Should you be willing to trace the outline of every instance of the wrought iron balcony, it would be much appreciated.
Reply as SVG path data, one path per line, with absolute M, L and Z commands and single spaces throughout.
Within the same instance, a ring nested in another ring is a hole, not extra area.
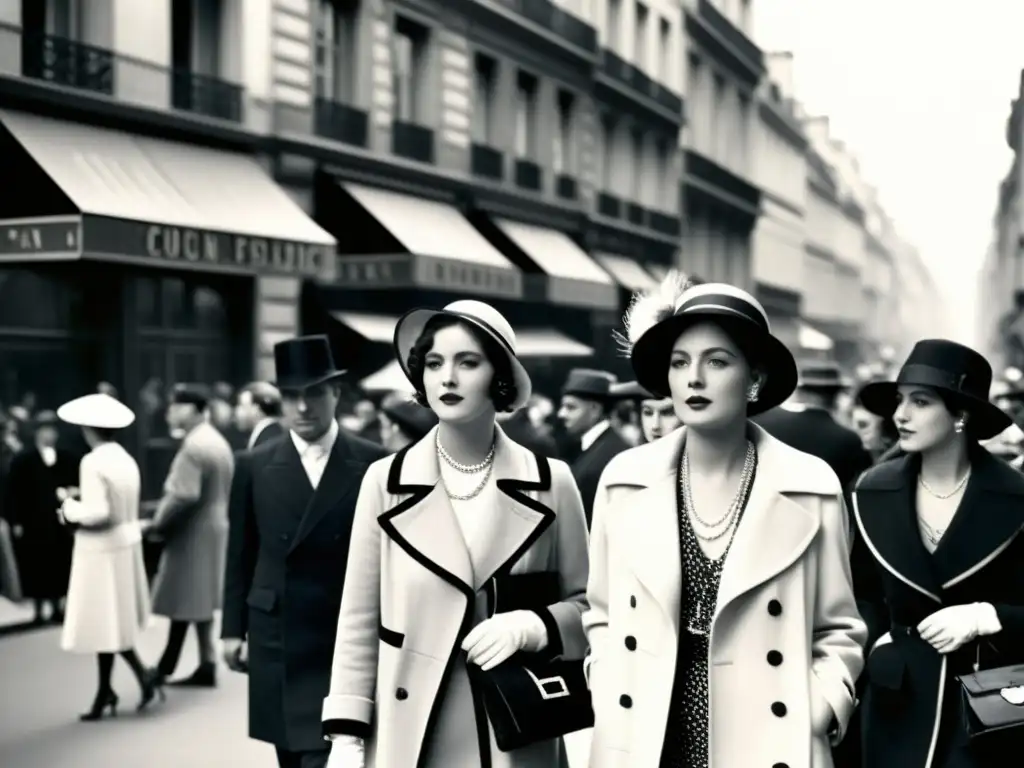
M 425 163 L 434 164 L 435 150 L 434 132 L 429 128 L 413 123 L 394 120 L 392 126 L 392 150 L 394 154 L 400 157 Z
M 368 122 L 367 113 L 351 106 L 323 97 L 317 97 L 315 105 L 315 115 L 314 130 L 318 136 L 358 147 L 366 147 L 368 142 Z
M 677 118 L 680 124 L 683 120 L 683 99 L 678 95 L 673 93 L 634 65 L 626 61 L 609 49 L 603 49 L 600 70 L 604 76 L 629 92 L 635 97 L 644 102 L 651 102 L 661 109 Z
M 115 85 L 114 68 L 115 56 L 112 51 L 72 40 L 42 33 L 24 31 L 22 35 L 22 72 L 27 77 L 46 81 L 59 85 L 113 96 Z
M 533 191 L 540 191 L 542 184 L 542 172 L 540 167 L 536 162 L 520 158 L 515 160 L 515 182 L 517 187 Z
M 681 235 L 681 221 L 679 217 L 673 216 L 655 211 L 649 211 L 649 225 L 651 229 L 662 234 L 675 237 Z
M 606 192 L 599 192 L 597 203 L 597 210 L 600 215 L 610 218 L 620 218 L 622 215 L 622 203 L 619 198 Z
M 501 151 L 484 144 L 472 143 L 471 148 L 471 171 L 473 175 L 499 181 L 504 178 L 504 156 Z
M 595 28 L 559 7 L 550 0 L 496 0 L 496 2 L 543 29 L 549 31 L 574 47 L 590 52 L 596 52 L 598 47 L 598 37 Z
M 558 174 L 556 177 L 556 195 L 560 198 L 574 201 L 578 199 L 578 184 L 576 178 L 565 174 Z
M 171 75 L 171 88 L 172 104 L 174 108 L 214 118 L 235 122 L 241 122 L 243 118 L 242 98 L 243 90 L 240 86 L 209 76 L 185 70 L 172 70 Z
M 697 12 L 695 17 L 687 13 L 686 24 L 688 34 L 695 37 L 715 55 L 730 65 L 750 83 L 758 83 L 766 70 L 764 52 L 739 28 L 734 24 L 709 0 L 698 0 Z
M 631 224 L 642 227 L 647 225 L 647 210 L 642 206 L 632 202 L 627 204 L 627 219 Z

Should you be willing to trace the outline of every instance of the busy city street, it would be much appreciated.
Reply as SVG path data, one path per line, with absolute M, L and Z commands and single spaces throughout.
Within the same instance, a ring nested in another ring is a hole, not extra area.
M 225 768 L 236 765 L 257 768 L 274 766 L 273 747 L 247 739 L 245 677 L 220 670 L 219 686 L 213 690 L 168 689 L 166 702 L 153 705 L 150 711 L 137 715 L 138 687 L 126 666 L 116 666 L 113 683 L 121 699 L 117 717 L 94 723 L 80 723 L 77 716 L 91 704 L 96 684 L 96 662 L 93 656 L 65 654 L 59 650 L 60 629 L 45 628 L 0 636 L 0 676 L 3 693 L 0 703 L 0 766 L 6 768 L 90 768 L 97 765 L 112 768 Z M 157 619 L 143 635 L 138 650 L 143 660 L 159 653 L 166 635 L 167 622 Z M 194 643 L 187 643 L 181 659 L 181 670 L 189 671 L 196 663 Z M 15 611 L 3 600 L 0 617 L 12 618 Z

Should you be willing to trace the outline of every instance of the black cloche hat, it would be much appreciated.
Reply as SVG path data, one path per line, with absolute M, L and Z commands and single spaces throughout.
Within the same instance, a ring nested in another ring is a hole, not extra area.
M 327 335 L 302 336 L 274 344 L 274 351 L 276 379 L 273 383 L 281 390 L 301 390 L 334 380 L 342 376 L 346 371 L 336 368 Z
M 896 410 L 898 386 L 914 384 L 936 390 L 949 400 L 954 407 L 968 412 L 967 430 L 972 436 L 982 440 L 995 436 L 1011 425 L 1012 419 L 988 400 L 992 379 L 992 368 L 983 356 L 969 347 L 945 339 L 930 339 L 917 342 L 899 372 L 895 381 L 870 383 L 859 392 L 859 399 L 866 409 L 882 417 L 891 418 Z

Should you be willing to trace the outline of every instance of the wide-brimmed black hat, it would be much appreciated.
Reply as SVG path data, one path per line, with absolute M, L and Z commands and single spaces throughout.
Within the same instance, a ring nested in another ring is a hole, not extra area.
M 569 395 L 591 400 L 606 401 L 612 397 L 611 392 L 612 388 L 617 382 L 617 377 L 612 373 L 598 369 L 576 368 L 570 371 L 562 390 L 562 395 Z
M 969 347 L 945 339 L 931 339 L 917 342 L 899 372 L 895 381 L 870 383 L 859 392 L 859 399 L 866 409 L 880 416 L 892 418 L 897 406 L 898 387 L 902 385 L 918 385 L 939 391 L 954 407 L 968 412 L 967 430 L 971 436 L 984 440 L 997 435 L 1012 423 L 1012 419 L 988 400 L 992 379 L 992 368 L 983 356 Z
M 787 347 L 771 333 L 767 312 L 752 295 L 732 285 L 721 283 L 706 283 L 686 288 L 678 297 L 670 314 L 654 324 L 632 344 L 630 359 L 638 384 L 659 397 L 670 397 L 668 374 L 672 347 L 683 331 L 701 321 L 711 321 L 721 326 L 742 348 L 756 353 L 756 360 L 752 360 L 766 376 L 757 400 L 748 404 L 747 413 L 752 416 L 774 408 L 788 399 L 797 387 L 798 374 L 795 359 Z
M 302 336 L 274 344 L 275 371 L 276 375 L 274 385 L 280 390 L 301 390 L 334 380 L 342 376 L 346 371 L 336 368 L 327 335 Z

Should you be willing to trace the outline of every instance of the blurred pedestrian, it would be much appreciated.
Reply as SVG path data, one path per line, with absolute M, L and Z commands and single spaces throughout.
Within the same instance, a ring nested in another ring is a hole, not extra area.
M 285 436 L 286 432 L 280 422 L 282 417 L 281 394 L 274 385 L 268 382 L 252 382 L 240 390 L 234 412 L 235 427 L 246 439 L 246 449 L 251 450 L 264 442 Z
M 62 489 L 61 520 L 75 527 L 75 540 L 61 645 L 66 652 L 98 654 L 99 683 L 91 709 L 79 717 L 84 721 L 98 721 L 107 712 L 115 716 L 119 700 L 111 681 L 115 655 L 120 654 L 132 670 L 142 691 L 138 711 L 145 709 L 162 691 L 155 673 L 143 666 L 134 648 L 150 616 L 150 601 L 143 559 L 139 520 L 141 481 L 137 462 L 115 439 L 116 432 L 130 425 L 136 419 L 130 408 L 104 394 L 91 394 L 63 404 L 56 413 L 63 422 L 79 426 L 91 451 L 81 460 L 77 499 L 74 489 Z
M 389 404 L 382 407 L 380 418 L 381 423 L 380 432 L 383 446 L 392 453 L 396 452 L 422 439 L 437 423 L 437 418 L 433 411 L 410 400 Z
M 632 404 L 638 414 L 641 434 L 640 443 L 647 443 L 655 441 L 679 428 L 682 424 L 670 397 L 659 397 L 647 391 L 635 381 L 614 384 L 610 391 L 612 397 L 626 401 Z
M 199 651 L 199 666 L 190 676 L 169 683 L 176 686 L 216 687 L 216 658 L 212 625 L 215 611 L 221 607 L 228 528 L 228 508 L 234 463 L 233 453 L 226 439 L 206 418 L 210 394 L 202 385 L 181 383 L 173 389 L 167 417 L 171 429 L 182 432 L 184 437 L 173 460 L 164 485 L 163 494 L 146 536 L 163 540 L 164 545 L 153 587 L 153 612 L 171 620 L 167 642 L 158 666 L 161 681 L 169 678 L 176 669 L 189 625 L 194 625 Z

